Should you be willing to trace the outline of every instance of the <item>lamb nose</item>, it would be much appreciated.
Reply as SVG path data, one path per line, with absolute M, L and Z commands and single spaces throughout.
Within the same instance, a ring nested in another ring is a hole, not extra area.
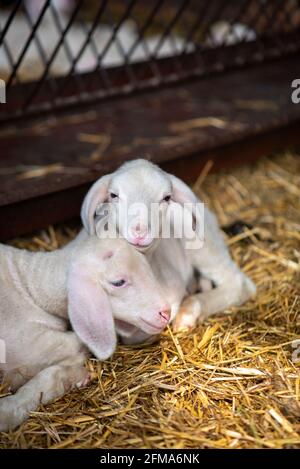
M 147 235 L 147 229 L 144 227 L 136 226 L 136 227 L 132 229 L 132 235 L 137 239 L 144 239 Z
M 171 313 L 170 314 L 170 309 L 168 308 L 164 308 L 166 309 L 162 309 L 159 313 L 160 317 L 166 322 L 169 322 Z

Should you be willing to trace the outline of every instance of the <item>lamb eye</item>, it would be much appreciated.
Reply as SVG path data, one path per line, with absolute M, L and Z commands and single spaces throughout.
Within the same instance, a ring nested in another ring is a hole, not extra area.
M 163 200 L 167 202 L 170 201 L 171 197 L 171 195 L 168 195 L 164 197 Z
M 118 195 L 114 193 L 110 193 L 110 197 L 113 198 L 117 198 L 118 196 Z
M 123 279 L 113 282 L 111 282 L 112 285 L 116 287 L 121 287 L 125 285 L 126 281 Z

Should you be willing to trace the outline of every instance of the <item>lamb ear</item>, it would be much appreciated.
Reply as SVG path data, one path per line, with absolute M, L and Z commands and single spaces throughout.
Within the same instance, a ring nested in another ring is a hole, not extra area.
M 92 352 L 98 359 L 104 360 L 110 357 L 113 353 L 115 349 L 117 340 L 116 336 L 114 320 L 112 314 L 110 303 L 106 294 L 102 287 L 96 282 L 88 268 L 81 264 L 73 264 L 70 270 L 68 278 L 68 311 L 71 324 L 75 332 L 82 341 Z
M 181 204 L 188 203 L 193 203 L 197 202 L 197 198 L 193 191 L 181 180 L 175 176 L 169 174 L 169 176 L 171 180 L 173 190 L 172 197 L 173 200 Z
M 200 202 L 199 201 L 194 193 L 185 183 L 175 176 L 168 174 L 171 180 L 172 186 L 172 200 L 182 205 L 187 204 L 192 204 L 191 207 L 193 219 L 193 229 L 195 230 L 197 225 L 200 221 L 199 213 L 198 213 L 196 204 Z
M 92 185 L 92 186 L 85 197 L 81 210 L 81 218 L 84 226 L 87 231 L 90 235 L 95 235 L 95 227 L 94 218 L 96 210 L 99 205 L 105 201 L 108 195 L 108 187 L 112 174 L 109 174 L 102 177 Z

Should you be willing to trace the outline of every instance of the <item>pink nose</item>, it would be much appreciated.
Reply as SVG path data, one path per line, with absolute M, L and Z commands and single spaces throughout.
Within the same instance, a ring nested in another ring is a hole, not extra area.
M 167 323 L 169 322 L 171 314 L 170 308 L 169 307 L 165 307 L 159 311 L 159 315 L 162 322 Z
M 140 240 L 140 239 L 144 239 L 147 235 L 148 233 L 147 228 L 142 226 L 138 223 L 135 227 L 133 227 L 131 231 L 134 238 Z

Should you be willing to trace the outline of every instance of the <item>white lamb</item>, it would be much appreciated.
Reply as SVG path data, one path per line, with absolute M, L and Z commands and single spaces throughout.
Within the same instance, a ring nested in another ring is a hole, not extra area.
M 0 373 L 3 381 L 8 383 L 15 394 L 0 399 L 0 431 L 11 430 L 25 420 L 40 403 L 45 404 L 63 395 L 71 388 L 83 386 L 89 381 L 89 374 L 84 365 L 89 349 L 100 361 L 110 357 L 115 350 L 118 334 L 129 342 L 132 335 L 141 339 L 159 333 L 168 323 L 170 316 L 169 307 L 145 257 L 122 239 L 100 240 L 95 236 L 89 237 L 83 230 L 80 235 L 65 248 L 49 253 L 33 253 L 0 244 L 0 338 L 5 347 L 5 360 L 0 360 Z M 70 321 L 73 328 L 68 327 Z
M 171 318 L 174 322 L 174 329 L 193 327 L 198 320 L 203 320 L 209 316 L 222 311 L 232 306 L 240 306 L 256 293 L 256 286 L 239 268 L 231 257 L 215 215 L 205 205 L 203 215 L 196 209 L 201 202 L 185 183 L 173 175 L 166 173 L 157 166 L 144 159 L 138 159 L 126 163 L 113 173 L 101 177 L 91 188 L 85 198 L 81 213 L 84 226 L 89 233 L 104 237 L 105 233 L 100 217 L 104 206 L 108 213 L 108 219 L 114 216 L 117 230 L 128 242 L 144 253 L 165 292 L 165 296 L 171 307 Z M 185 238 L 161 238 L 161 228 L 169 216 L 170 211 L 174 206 L 182 206 L 189 203 L 194 225 L 203 229 L 203 246 L 194 249 L 189 247 Z M 194 282 L 195 271 L 216 287 L 195 293 L 195 288 L 189 288 Z M 150 215 L 153 204 L 159 204 L 160 220 L 159 226 L 153 226 L 153 219 Z M 137 213 L 130 208 L 142 203 L 146 210 Z M 156 238 L 151 234 L 155 231 L 159 232 Z

